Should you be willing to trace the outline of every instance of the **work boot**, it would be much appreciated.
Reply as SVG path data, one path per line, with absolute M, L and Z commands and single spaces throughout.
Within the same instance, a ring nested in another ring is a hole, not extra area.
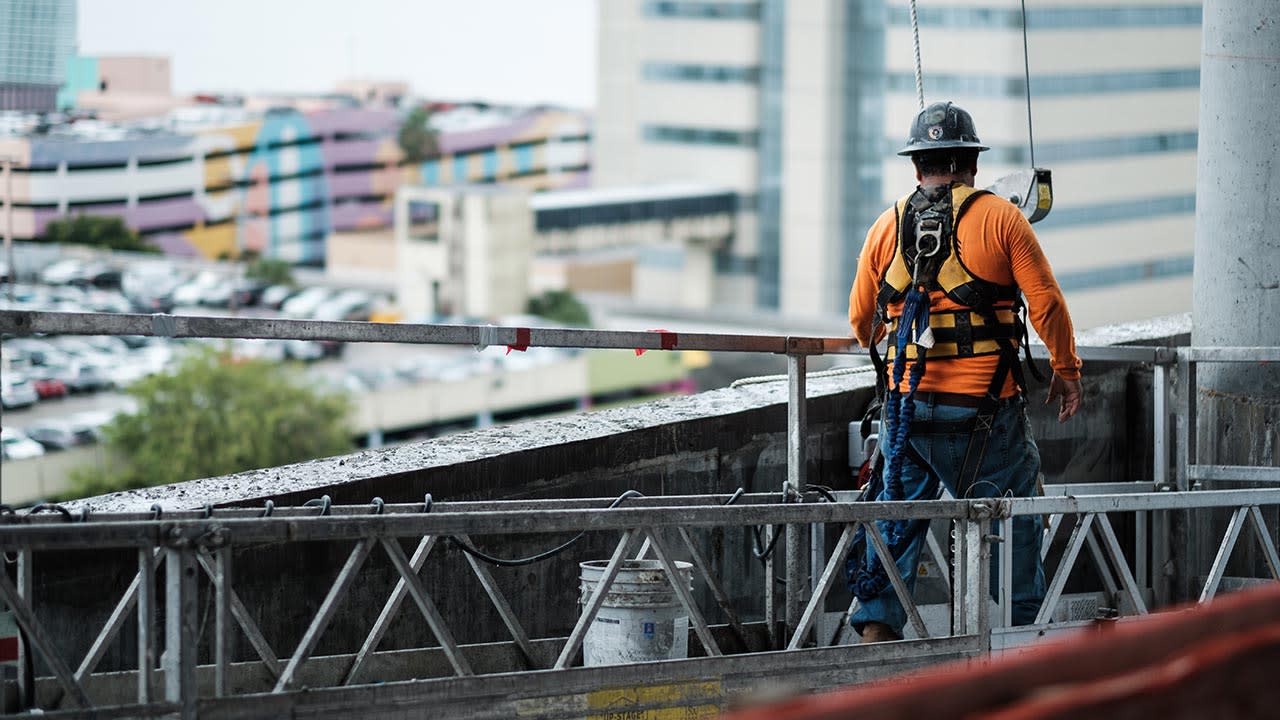
M 860 642 L 864 644 L 869 643 L 886 642 L 897 641 L 902 639 L 891 627 L 884 623 L 873 621 L 865 623 L 863 628 Z

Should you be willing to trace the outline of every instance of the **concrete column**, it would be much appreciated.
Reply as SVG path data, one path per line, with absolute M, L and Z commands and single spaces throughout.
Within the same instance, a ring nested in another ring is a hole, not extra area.
M 1280 189 L 1280 44 L 1280 8 L 1274 0 L 1204 0 L 1193 307 L 1194 315 L 1193 344 L 1212 346 L 1280 345 L 1280 205 L 1273 200 Z M 1262 373 L 1256 366 L 1206 365 L 1201 370 L 1202 384 L 1225 392 L 1268 397 L 1280 396 L 1280 372 Z
M 1280 186 L 1280 14 L 1276 0 L 1204 0 L 1193 295 L 1193 344 L 1201 346 L 1280 346 L 1280 208 L 1273 199 Z M 1276 464 L 1275 441 L 1280 408 L 1268 400 L 1280 397 L 1280 369 L 1249 364 L 1200 364 L 1196 382 L 1182 391 L 1196 393 L 1194 456 L 1196 464 L 1269 466 Z M 1220 511 L 1211 519 L 1202 514 L 1172 513 L 1169 543 L 1173 592 L 1185 599 L 1195 598 L 1199 578 L 1214 556 L 1226 515 Z M 1207 488 L 1238 488 L 1241 484 L 1206 481 Z

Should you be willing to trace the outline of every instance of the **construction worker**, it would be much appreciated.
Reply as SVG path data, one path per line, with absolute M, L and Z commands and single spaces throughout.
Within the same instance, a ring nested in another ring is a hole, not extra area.
M 1059 423 L 1075 415 L 1081 405 L 1080 360 L 1076 355 L 1073 329 L 1064 298 L 1030 225 L 1018 208 L 1003 198 L 974 188 L 978 154 L 984 150 L 968 112 L 948 102 L 931 104 L 915 117 L 907 146 L 897 154 L 911 157 L 919 184 L 916 190 L 883 213 L 867 233 L 850 296 L 849 317 L 855 339 L 880 360 L 874 344 L 887 337 L 881 441 L 885 462 L 879 500 L 919 500 L 936 498 L 940 482 L 956 498 L 1031 496 L 1037 493 L 1040 458 L 1025 415 L 1025 389 L 1017 350 L 1026 343 L 1021 294 L 1032 326 L 1048 346 L 1052 371 L 1046 404 L 1057 400 Z M 850 562 L 850 585 L 862 603 L 851 621 L 865 643 L 900 639 L 907 616 L 869 542 Z M 1013 624 L 1033 623 L 1046 590 L 1039 550 L 1039 517 L 1013 519 Z M 927 521 L 877 523 L 907 587 L 913 588 Z

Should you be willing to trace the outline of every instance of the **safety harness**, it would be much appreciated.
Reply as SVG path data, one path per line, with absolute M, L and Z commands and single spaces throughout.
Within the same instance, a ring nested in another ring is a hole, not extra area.
M 909 452 L 920 466 L 929 467 L 910 445 L 910 434 L 969 434 L 969 440 L 956 488 L 969 487 L 976 481 L 1000 404 L 1000 395 L 1011 372 L 1020 391 L 1026 386 L 1018 360 L 1018 346 L 1023 346 L 1032 375 L 1043 382 L 1044 378 L 1031 360 L 1020 292 L 1016 285 L 1002 285 L 979 278 L 963 264 L 956 229 L 965 211 L 980 197 L 991 193 L 958 183 L 919 189 L 895 204 L 897 250 L 880 284 L 872 331 L 873 339 L 885 326 L 889 340 L 884 360 L 873 343 L 870 353 L 877 372 L 877 397 L 883 398 L 885 423 L 880 436 L 886 468 L 879 494 L 864 493 L 865 498 L 889 501 L 904 499 L 901 477 L 903 460 Z M 929 361 L 972 357 L 997 354 L 999 360 L 985 394 L 977 402 L 977 415 L 971 420 L 952 422 L 914 420 L 916 390 Z M 869 567 L 863 552 L 850 559 L 851 590 L 864 602 L 880 594 L 889 584 L 884 562 Z M 895 559 L 925 525 L 901 520 L 876 523 Z M 938 290 L 962 308 L 954 310 L 930 311 L 929 292 Z M 902 301 L 902 313 L 890 319 L 889 305 Z M 892 363 L 890 384 L 886 386 L 886 360 Z M 899 389 L 905 377 L 908 386 L 905 394 Z M 910 372 L 906 373 L 907 360 L 912 361 Z

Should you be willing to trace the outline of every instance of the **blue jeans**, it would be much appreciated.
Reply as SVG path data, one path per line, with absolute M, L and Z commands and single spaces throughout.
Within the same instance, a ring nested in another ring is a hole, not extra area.
M 969 441 L 969 434 L 933 434 L 910 438 L 910 444 L 930 468 L 921 467 L 908 453 L 903 461 L 902 482 L 905 500 L 931 500 L 937 497 L 939 479 L 953 496 L 960 499 L 1010 496 L 1029 497 L 1036 495 L 1041 460 L 1025 414 L 1025 398 L 1019 396 L 1002 400 L 976 479 L 965 487 L 956 487 Z M 1045 575 L 1040 558 L 1041 520 L 1037 515 L 1013 518 L 1012 581 L 1012 619 L 1015 626 L 1033 623 L 1046 591 Z M 906 614 L 891 586 L 876 597 L 864 603 L 850 620 L 859 633 L 867 622 L 875 621 L 887 624 L 900 635 L 906 621 Z M 912 521 L 907 536 L 913 538 L 897 559 L 897 569 L 909 589 L 914 590 L 920 552 L 925 541 L 928 521 Z M 915 420 L 964 421 L 976 415 L 976 409 L 946 405 L 932 405 L 916 400 Z M 991 564 L 991 593 L 996 594 L 999 556 L 993 553 Z M 869 541 L 866 550 L 868 563 L 879 563 Z

